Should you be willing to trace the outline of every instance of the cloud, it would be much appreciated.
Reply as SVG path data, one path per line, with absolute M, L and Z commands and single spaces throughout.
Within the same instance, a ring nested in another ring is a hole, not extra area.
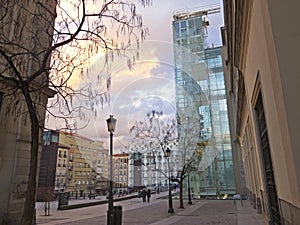
M 135 121 L 143 120 L 149 111 L 156 110 L 161 110 L 166 114 L 173 115 L 176 113 L 175 100 L 174 65 L 173 54 L 169 53 L 173 51 L 171 43 L 150 41 L 142 44 L 140 57 L 131 71 L 126 64 L 120 60 L 116 60 L 112 66 L 113 70 L 111 71 L 112 79 L 111 98 L 110 105 L 106 105 L 103 109 L 99 108 L 99 112 L 97 117 L 91 115 L 91 122 L 88 127 L 78 133 L 97 139 L 107 140 L 108 134 L 106 127 L 106 120 L 111 113 L 117 119 L 117 123 L 115 135 L 116 143 L 116 151 L 123 151 L 128 144 L 129 138 L 129 130 Z
M 84 129 L 79 131 L 80 134 L 94 139 L 99 139 L 105 141 L 105 146 L 108 147 L 109 135 L 106 126 L 106 120 L 112 113 L 117 120 L 117 125 L 114 140 L 114 146 L 115 152 L 125 151 L 129 140 L 129 129 L 134 121 L 143 119 L 146 115 L 147 111 L 161 109 L 166 114 L 170 114 L 175 113 L 176 107 L 175 108 L 174 60 L 172 38 L 172 23 L 174 11 L 183 10 L 189 10 L 198 7 L 211 5 L 216 3 L 221 6 L 221 0 L 205 0 L 201 1 L 201 6 L 198 0 L 188 0 L 183 2 L 182 0 L 169 0 L 157 1 L 153 0 L 153 6 L 139 9 L 143 16 L 143 23 L 150 29 L 150 35 L 147 41 L 140 43 L 140 52 L 133 51 L 127 56 L 131 59 L 135 58 L 135 64 L 132 70 L 128 70 L 127 60 L 115 58 L 111 66 L 112 86 L 110 95 L 111 99 L 110 104 L 98 109 L 98 116 L 90 115 L 91 120 L 89 126 Z M 222 23 L 221 14 L 208 15 L 211 24 L 208 30 L 209 33 L 207 42 L 216 44 L 215 46 L 221 45 L 220 30 Z M 97 62 L 93 66 L 96 75 L 99 68 Z

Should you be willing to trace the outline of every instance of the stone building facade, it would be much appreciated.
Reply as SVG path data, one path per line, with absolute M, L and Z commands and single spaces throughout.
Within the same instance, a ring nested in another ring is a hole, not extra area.
M 300 79 L 298 75 L 300 71 L 298 56 L 300 49 L 300 38 L 298 26 L 300 2 L 294 1 L 278 1 L 254 0 L 248 1 L 232 0 L 224 2 L 225 25 L 222 29 L 224 67 L 230 118 L 230 125 L 232 136 L 232 143 L 237 154 L 237 165 L 245 168 L 245 177 L 249 200 L 258 213 L 262 213 L 270 224 L 281 225 L 279 224 L 292 225 L 300 224 L 300 155 L 299 150 L 300 140 L 298 136 L 300 129 L 299 115 L 300 111 L 298 95 Z
M 27 1 L 2 1 L 0 7 L 0 99 L 0 167 L 0 178 L 1 182 L 0 195 L 0 224 L 19 224 L 22 217 L 22 213 L 25 206 L 25 197 L 27 192 L 28 184 L 30 161 L 32 158 L 30 154 L 31 144 L 31 126 L 27 105 L 24 98 L 24 90 L 29 90 L 29 94 L 34 102 L 34 108 L 38 115 L 38 119 L 41 126 L 45 118 L 45 108 L 49 97 L 53 97 L 55 93 L 47 88 L 46 72 L 42 73 L 43 77 L 31 80 L 25 80 L 31 75 L 40 68 L 39 63 L 45 54 L 44 50 L 50 47 L 52 43 L 52 34 L 55 15 L 56 1 L 52 0 L 51 1 L 41 0 L 38 5 L 36 1 L 30 0 Z M 39 148 L 41 151 L 42 135 L 42 131 L 40 131 L 39 139 L 40 141 Z M 21 87 L 20 79 L 25 81 L 25 85 Z

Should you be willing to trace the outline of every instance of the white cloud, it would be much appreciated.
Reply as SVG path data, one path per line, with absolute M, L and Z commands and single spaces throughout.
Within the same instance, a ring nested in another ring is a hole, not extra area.
M 124 151 L 128 141 L 129 128 L 132 124 L 132 121 L 139 120 L 146 116 L 147 110 L 157 109 L 161 108 L 166 114 L 175 112 L 175 97 L 174 74 L 174 61 L 172 39 L 172 27 L 173 13 L 181 9 L 191 9 L 197 7 L 212 5 L 217 3 L 221 6 L 221 0 L 188 0 L 183 2 L 182 0 L 168 0 L 158 1 L 153 0 L 153 6 L 139 9 L 143 16 L 145 25 L 149 27 L 150 33 L 148 40 L 140 44 L 139 60 L 137 60 L 133 70 L 129 70 L 125 59 L 121 60 L 115 59 L 112 69 L 112 79 L 111 100 L 110 105 L 105 106 L 104 109 L 100 109 L 97 117 L 91 116 L 91 122 L 87 128 L 79 131 L 79 133 L 90 138 L 101 139 L 107 143 L 109 137 L 106 125 L 106 120 L 112 113 L 117 120 L 117 124 L 114 141 L 115 152 Z M 213 42 L 216 46 L 221 44 L 220 33 L 219 27 L 222 25 L 222 14 L 209 15 L 213 34 L 209 33 L 209 41 Z M 130 57 L 138 55 L 134 51 Z M 106 144 L 107 148 L 110 145 Z

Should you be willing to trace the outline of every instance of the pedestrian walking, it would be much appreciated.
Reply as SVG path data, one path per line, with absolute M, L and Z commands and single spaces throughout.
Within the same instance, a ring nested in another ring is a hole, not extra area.
M 143 202 L 146 202 L 146 198 L 147 192 L 145 188 L 142 190 L 142 194 L 141 192 L 142 196 Z
M 151 190 L 149 188 L 147 191 L 147 201 L 149 204 L 151 195 Z

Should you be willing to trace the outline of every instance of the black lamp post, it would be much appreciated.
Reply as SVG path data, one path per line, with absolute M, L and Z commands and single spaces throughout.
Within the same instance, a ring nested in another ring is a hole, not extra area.
M 189 175 L 190 171 L 188 171 L 187 176 L 188 182 L 187 180 L 188 188 L 188 204 L 192 204 L 191 198 L 190 185 L 190 180 Z
M 158 175 L 158 180 L 157 189 L 157 193 L 160 193 L 161 183 L 161 178 L 160 173 L 156 174 Z M 161 167 L 161 163 L 162 157 L 159 153 L 158 158 L 158 169 L 162 168 Z
M 113 132 L 115 131 L 116 121 L 117 121 L 114 117 L 113 119 L 113 115 L 111 115 L 109 116 L 111 117 L 106 120 L 107 122 L 108 131 L 110 132 L 110 173 L 109 192 L 109 202 L 107 214 L 107 224 L 109 225 L 113 225 L 114 221 L 113 201 L 113 197 L 112 188 L 113 184 L 112 180 L 113 178 L 112 169 L 113 165 L 112 161 L 113 155 Z
M 169 192 L 169 206 L 168 213 L 174 213 L 172 198 L 171 187 L 170 181 L 171 177 L 170 164 L 169 160 L 171 152 L 171 151 L 168 147 L 165 152 L 166 154 L 168 166 L 169 174 L 168 180 Z

